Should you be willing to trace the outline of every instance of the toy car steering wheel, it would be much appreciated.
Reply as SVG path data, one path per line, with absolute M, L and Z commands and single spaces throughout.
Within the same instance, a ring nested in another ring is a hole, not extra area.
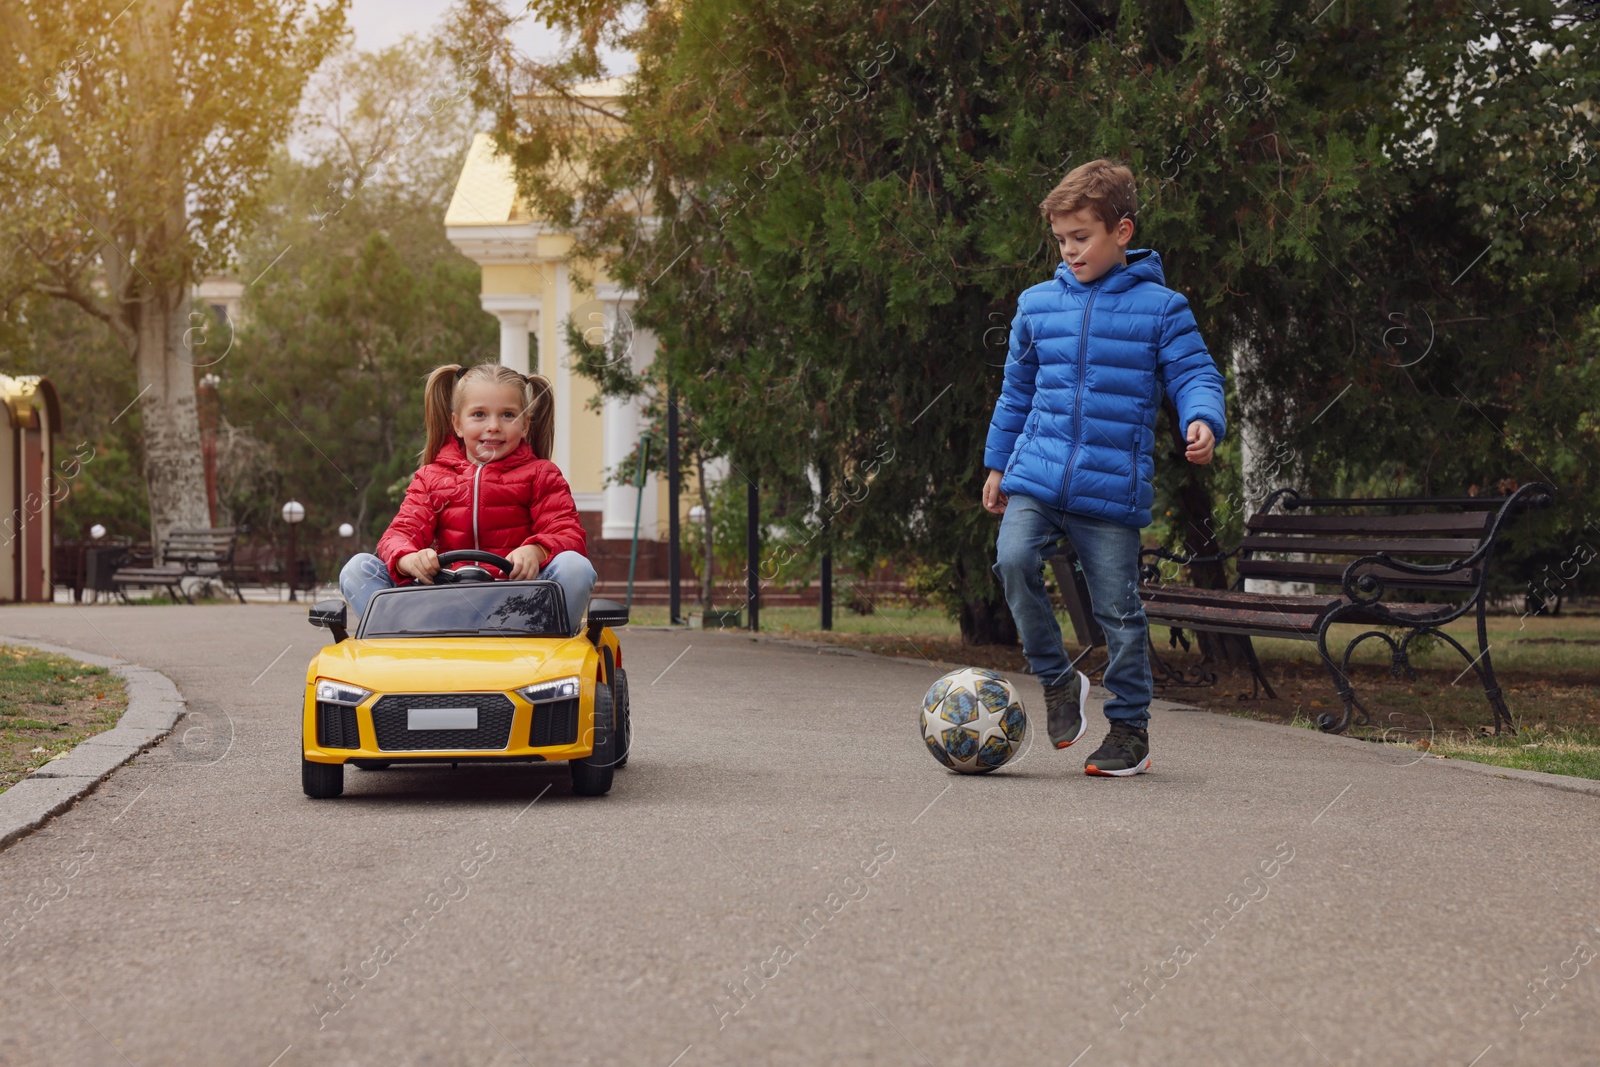
M 502 573 L 509 576 L 514 565 L 510 560 L 496 554 L 480 550 L 457 550 L 438 554 L 441 569 L 434 579 L 436 583 L 445 584 L 494 580 L 493 574 L 481 566 L 470 566 L 452 570 L 448 565 L 460 562 L 487 563 L 501 569 Z

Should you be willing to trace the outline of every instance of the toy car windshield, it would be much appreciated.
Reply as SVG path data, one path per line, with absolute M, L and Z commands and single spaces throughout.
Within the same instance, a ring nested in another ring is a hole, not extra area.
M 409 587 L 383 591 L 372 598 L 359 635 L 361 639 L 403 637 L 471 636 L 568 637 L 566 607 L 562 588 L 552 581 L 501 582 Z

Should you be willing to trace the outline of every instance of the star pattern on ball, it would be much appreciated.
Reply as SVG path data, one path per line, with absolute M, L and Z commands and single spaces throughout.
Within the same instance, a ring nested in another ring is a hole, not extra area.
M 1011 760 L 1021 749 L 1026 738 L 1027 718 L 1019 696 L 1010 682 L 996 672 L 979 668 L 962 668 L 944 675 L 931 686 L 922 703 L 919 724 L 923 742 L 937 761 L 960 773 L 979 774 L 995 770 Z

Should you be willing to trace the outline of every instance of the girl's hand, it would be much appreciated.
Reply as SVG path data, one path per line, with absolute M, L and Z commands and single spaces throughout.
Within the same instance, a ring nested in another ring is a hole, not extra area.
M 507 557 L 514 565 L 509 577 L 513 580 L 522 580 L 536 578 L 547 558 L 544 549 L 536 545 L 523 545 L 512 551 Z
M 1212 458 L 1215 442 L 1215 437 L 1209 425 L 1202 421 L 1197 420 L 1190 423 L 1187 433 L 1188 446 L 1184 457 L 1190 462 L 1200 465 L 1208 464 Z
M 433 584 L 433 577 L 441 569 L 436 550 L 428 548 L 402 556 L 397 562 L 396 569 L 402 573 L 409 575 L 424 584 Z

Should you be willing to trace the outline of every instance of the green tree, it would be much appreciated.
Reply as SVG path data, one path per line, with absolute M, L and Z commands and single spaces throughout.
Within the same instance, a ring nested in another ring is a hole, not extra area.
M 142 461 L 154 537 L 175 525 L 208 525 L 196 416 L 189 292 L 194 279 L 229 262 L 235 239 L 254 211 L 272 152 L 288 131 L 304 82 L 343 29 L 344 0 L 313 8 L 304 0 L 247 0 L 222 6 L 170 0 L 91 0 L 67 5 L 17 0 L 0 7 L 0 85 L 6 144 L 0 159 L 0 228 L 16 247 L 0 295 L 7 306 L 29 289 L 69 302 L 107 326 L 135 367 L 142 427 Z
M 738 468 L 795 493 L 822 464 L 847 477 L 887 449 L 864 500 L 834 516 L 834 538 L 915 561 L 970 641 L 1010 640 L 1013 631 L 990 566 L 995 521 L 978 507 L 983 435 L 1003 371 L 1005 330 L 1022 287 L 1047 278 L 1055 260 L 1034 204 L 1071 166 L 1102 155 L 1125 159 L 1142 181 L 1135 244 L 1162 252 L 1169 285 L 1188 294 L 1212 351 L 1229 371 L 1235 427 L 1247 421 L 1302 489 L 1318 494 L 1379 490 L 1452 495 L 1549 476 L 1560 481 L 1562 507 L 1523 526 L 1524 540 L 1555 541 L 1600 500 L 1591 474 L 1575 472 L 1594 432 L 1563 407 L 1537 406 L 1517 382 L 1550 382 L 1581 345 L 1578 316 L 1596 302 L 1593 124 L 1597 24 L 1545 0 L 1481 6 L 1350 0 L 1315 11 L 1270 0 L 1242 4 L 867 2 L 824 5 L 800 0 L 686 0 L 631 9 L 610 3 L 532 5 L 544 20 L 573 32 L 574 52 L 550 67 L 494 63 L 479 67 L 481 102 L 497 105 L 498 136 L 538 212 L 581 235 L 579 255 L 609 259 L 612 273 L 643 293 L 637 317 L 661 336 L 679 395 Z M 1207 549 L 1243 512 L 1216 499 L 1239 482 L 1232 440 L 1214 468 L 1195 468 L 1171 453 L 1158 467 L 1158 512 L 1174 512 L 1160 533 L 1191 549 Z M 601 43 L 631 47 L 639 61 L 617 115 L 595 115 L 571 83 L 595 75 Z M 489 48 L 506 16 L 489 0 L 459 5 L 460 50 Z M 613 363 L 592 370 L 611 389 L 662 389 L 662 360 L 642 385 Z M 1516 429 L 1543 427 L 1544 456 Z

